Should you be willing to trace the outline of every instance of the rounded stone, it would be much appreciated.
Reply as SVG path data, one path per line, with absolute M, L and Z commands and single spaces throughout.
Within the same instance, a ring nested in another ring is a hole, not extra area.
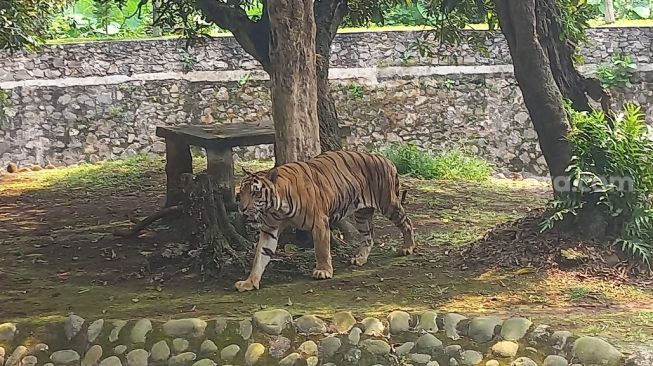
M 6 361 L 4 366 L 16 366 L 20 364 L 20 360 L 27 354 L 28 350 L 25 346 L 20 345 L 16 347 L 12 353 Z
M 574 335 L 571 332 L 567 331 L 556 331 L 551 334 L 550 339 L 550 343 L 553 348 L 558 350 L 562 350 L 566 344 L 568 339 Z
M 365 335 L 374 336 L 383 336 L 383 331 L 384 333 L 385 328 L 383 324 L 378 318 L 369 317 L 364 319 L 361 323 L 363 327 Z
M 150 319 L 139 319 L 134 326 L 131 331 L 130 336 L 132 343 L 145 343 L 147 335 L 152 329 L 152 325 Z
M 192 364 L 192 366 L 217 366 L 217 363 L 214 361 L 210 359 L 204 358 Z
M 563 357 L 556 355 L 548 355 L 544 360 L 543 366 L 568 366 L 568 361 Z
M 457 366 L 459 365 L 458 361 L 454 358 L 450 358 L 449 362 L 449 366 Z
M 303 342 L 298 348 L 298 352 L 304 356 L 305 357 L 316 356 L 318 353 L 318 347 L 316 343 L 310 340 Z
M 125 353 L 128 348 L 126 345 L 118 345 L 113 348 L 113 353 L 116 355 L 121 355 Z
M 296 362 L 300 359 L 301 359 L 301 355 L 298 353 L 292 353 L 287 356 L 281 360 L 279 361 L 279 365 L 282 366 L 294 366 Z
M 389 326 L 389 330 L 391 334 L 399 334 L 410 330 L 410 314 L 406 312 L 402 311 L 394 311 L 389 314 L 387 318 Z
M 116 342 L 119 338 L 121 330 L 122 330 L 127 323 L 126 321 L 122 320 L 117 320 L 112 323 L 114 327 L 111 331 L 109 336 L 109 340 L 111 343 Z
M 516 356 L 518 352 L 519 348 L 519 344 L 515 342 L 511 341 L 500 341 L 495 344 L 491 347 L 492 353 L 497 356 L 507 358 L 512 358 Z
M 346 333 L 350 331 L 356 323 L 356 319 L 354 317 L 351 312 L 337 312 L 333 317 L 331 323 L 331 327 L 335 332 L 342 333 Z
M 485 343 L 490 341 L 494 338 L 495 332 L 495 328 L 501 325 L 503 321 L 500 318 L 492 316 L 485 316 L 472 319 L 469 325 L 469 337 L 473 340 L 478 343 Z
M 361 359 L 362 357 L 362 352 L 360 349 L 356 348 L 349 348 L 343 355 L 343 359 L 344 359 L 346 363 L 357 365 Z
M 341 347 L 342 343 L 340 339 L 336 337 L 332 336 L 324 338 L 319 341 L 319 351 L 320 355 L 324 358 L 329 358 L 335 355 Z
M 401 357 L 409 353 L 413 350 L 415 346 L 415 342 L 406 342 L 401 345 L 395 348 L 395 354 L 399 357 Z
M 653 365 L 653 348 L 644 346 L 642 347 L 636 347 L 626 361 L 625 366 L 648 366 Z
M 232 345 L 227 346 L 221 350 L 220 354 L 220 358 L 225 361 L 230 361 L 234 359 L 240 351 L 240 346 L 239 346 L 235 344 L 230 344 Z
M 314 356 L 311 356 L 306 359 L 307 366 L 317 366 L 319 362 L 319 361 L 318 357 Z
M 461 346 L 459 345 L 454 344 L 452 345 L 447 346 L 444 348 L 444 352 L 448 357 L 459 358 L 462 354 L 463 350 Z
M 273 358 L 278 359 L 282 358 L 286 353 L 292 346 L 291 340 L 283 336 L 278 336 L 271 340 L 269 344 L 269 348 L 268 352 Z
M 250 366 L 255 365 L 265 352 L 265 346 L 259 343 L 251 343 L 247 349 L 244 356 L 246 365 Z
M 281 309 L 272 309 L 270 310 L 265 310 L 254 313 L 253 320 L 257 327 L 263 332 L 274 335 L 279 335 L 288 325 L 292 323 L 292 316 L 288 311 Z
M 151 349 L 151 357 L 153 361 L 158 362 L 167 360 L 170 357 L 171 351 L 166 341 L 162 340 L 153 345 Z
M 100 362 L 99 366 L 122 366 L 122 364 L 121 359 L 116 356 L 111 356 L 105 359 Z
M 485 363 L 485 366 L 500 366 L 500 365 L 499 361 L 495 360 L 490 360 Z
M 18 330 L 18 328 L 16 328 L 16 324 L 12 323 L 3 323 L 1 324 L 0 325 L 0 342 L 11 342 L 14 338 L 15 337 Z
M 57 365 L 65 365 L 80 361 L 80 355 L 76 351 L 72 350 L 61 350 L 55 352 L 50 356 L 50 360 Z
M 126 354 L 127 366 L 148 366 L 148 359 L 149 355 L 147 351 L 143 349 L 135 349 Z
M 531 359 L 527 357 L 521 357 L 519 358 L 518 358 L 512 362 L 511 362 L 510 366 L 538 366 L 536 362 Z
M 196 358 L 197 357 L 195 353 L 191 352 L 185 352 L 178 355 L 173 356 L 168 359 L 168 365 L 171 366 L 187 366 L 191 365 Z
M 172 342 L 172 348 L 174 352 L 179 353 L 186 351 L 189 347 L 190 343 L 189 341 L 183 338 L 174 338 Z
M 482 362 L 483 358 L 483 354 L 477 351 L 473 350 L 466 350 L 462 352 L 460 359 L 460 364 L 464 366 L 474 366 L 478 365 Z
M 217 335 L 219 335 L 223 333 L 226 329 L 228 325 L 227 320 L 223 318 L 219 318 L 215 320 L 215 326 L 214 333 Z
M 615 366 L 620 365 L 624 357 L 622 353 L 618 351 L 615 347 L 600 338 L 586 336 L 580 338 L 575 341 L 572 350 L 572 355 L 583 363 L 586 364 L 595 364 L 605 366 Z
M 244 340 L 248 340 L 251 336 L 253 332 L 253 326 L 251 321 L 247 320 L 243 320 L 239 322 L 239 333 Z
M 431 361 L 427 363 L 426 366 L 440 366 L 440 364 L 436 361 Z
M 549 326 L 544 324 L 538 324 L 527 336 L 528 341 L 533 344 L 544 343 L 548 343 L 550 335 L 551 335 L 551 331 Z
M 66 337 L 69 341 L 77 335 L 82 328 L 82 327 L 86 319 L 74 314 L 70 314 L 64 321 L 64 330 Z
M 412 354 L 409 356 L 410 360 L 418 364 L 427 364 L 431 359 L 431 355 L 427 354 L 423 354 L 415 353 L 417 354 Z
M 296 320 L 296 328 L 300 334 L 322 334 L 326 333 L 326 324 L 324 321 L 313 315 L 304 315 Z
M 385 355 L 389 354 L 391 350 L 391 346 L 386 342 L 382 340 L 376 339 L 368 339 L 361 342 L 361 348 L 372 354 L 377 355 Z
M 103 354 L 103 350 L 101 346 L 99 345 L 94 345 L 89 348 L 81 362 L 81 366 L 94 366 L 98 364 Z
M 355 328 L 352 328 L 348 336 L 348 342 L 352 345 L 358 345 L 358 344 L 360 340 L 362 331 L 357 327 L 353 327 Z
M 416 343 L 416 347 L 418 350 L 429 351 L 435 348 L 442 348 L 443 344 L 439 339 L 432 334 L 426 333 L 419 337 Z
M 460 339 L 460 335 L 458 333 L 457 327 L 459 322 L 468 318 L 459 314 L 453 313 L 448 313 L 443 316 L 443 325 L 446 337 L 451 339 L 456 340 Z
M 187 336 L 192 337 L 198 337 L 203 336 L 207 326 L 207 323 L 203 320 L 196 318 L 189 318 L 187 319 L 181 319 L 171 320 L 167 322 L 163 325 L 163 331 L 167 336 L 174 337 L 183 337 Z
M 504 340 L 513 341 L 517 341 L 522 339 L 527 333 L 533 323 L 528 319 L 520 317 L 514 317 L 516 318 L 511 318 L 503 322 L 500 335 Z
M 87 331 L 87 340 L 89 343 L 93 343 L 95 341 L 102 331 L 104 326 L 104 319 L 98 319 L 90 324 Z
M 417 326 L 417 330 L 433 333 L 437 332 L 439 329 L 437 323 L 437 313 L 433 311 L 426 311 L 420 314 L 419 320 Z
M 38 361 L 37 357 L 32 355 L 27 355 L 29 356 L 25 356 L 21 361 L 21 366 L 35 366 L 38 362 Z
M 218 351 L 218 348 L 216 344 L 211 340 L 206 340 L 201 343 L 200 348 L 200 352 L 204 354 L 210 354 L 214 353 Z

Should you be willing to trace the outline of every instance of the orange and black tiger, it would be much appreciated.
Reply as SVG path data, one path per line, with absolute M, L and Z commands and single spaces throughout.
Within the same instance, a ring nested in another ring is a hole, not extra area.
M 400 229 L 403 236 L 403 244 L 399 252 L 402 256 L 412 254 L 415 248 L 413 227 L 401 204 L 399 175 L 395 166 L 390 160 L 379 155 L 349 151 L 334 151 L 321 154 L 310 160 L 285 164 L 266 171 L 252 173 L 243 169 L 245 176 L 241 182 L 239 209 L 249 221 L 257 221 L 260 225 L 259 238 L 250 274 L 246 280 L 237 282 L 234 286 L 240 291 L 258 289 L 262 275 L 277 247 L 278 236 L 286 226 L 312 232 L 315 250 L 316 265 L 312 275 L 314 279 L 327 279 L 333 276 L 332 260 L 330 250 L 330 227 L 353 212 L 356 227 L 363 237 L 357 253 L 351 260 L 351 264 L 362 265 L 366 263 L 373 245 L 373 216 L 376 209 Z

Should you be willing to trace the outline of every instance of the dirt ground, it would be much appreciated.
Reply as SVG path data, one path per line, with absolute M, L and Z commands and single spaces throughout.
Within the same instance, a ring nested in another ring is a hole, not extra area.
M 459 261 L 461 249 L 481 239 L 487 231 L 499 224 L 522 217 L 532 210 L 543 207 L 550 194 L 547 185 L 533 181 L 493 180 L 482 182 L 403 180 L 410 188 L 407 209 L 416 229 L 419 254 L 401 258 L 394 255 L 401 235 L 382 217 L 377 217 L 377 243 L 367 264 L 361 268 L 353 268 L 346 264 L 351 247 L 335 247 L 335 278 L 327 281 L 312 281 L 309 276 L 313 260 L 311 250 L 284 253 L 290 263 L 271 263 L 263 278 L 261 291 L 240 294 L 233 290 L 233 281 L 245 277 L 244 273 L 228 273 L 219 278 L 202 278 L 192 268 L 176 263 L 163 267 L 153 266 L 149 256 L 165 247 L 175 247 L 175 237 L 160 226 L 145 231 L 139 237 L 126 239 L 111 235 L 113 228 L 129 226 L 129 216 L 143 217 L 163 204 L 165 185 L 162 160 L 139 157 L 130 160 L 0 176 L 0 322 L 14 320 L 41 323 L 53 321 L 72 312 L 88 318 L 129 319 L 143 317 L 162 319 L 187 316 L 221 315 L 239 317 L 264 307 L 285 307 L 293 313 L 327 314 L 340 310 L 351 310 L 359 316 L 381 314 L 395 309 L 418 310 L 429 308 L 472 315 L 490 313 L 502 316 L 525 316 L 560 329 L 567 329 L 584 334 L 599 335 L 625 346 L 653 341 L 653 291 L 649 288 L 620 284 L 557 270 L 507 270 L 491 265 L 467 268 Z M 263 166 L 268 163 L 252 162 L 247 164 L 250 169 Z M 202 160 L 197 158 L 196 168 L 202 168 Z

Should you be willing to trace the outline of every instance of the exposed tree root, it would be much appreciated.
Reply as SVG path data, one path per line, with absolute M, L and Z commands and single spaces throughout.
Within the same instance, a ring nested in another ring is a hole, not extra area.
M 182 207 L 178 205 L 164 208 L 148 216 L 142 220 L 138 221 L 131 218 L 130 219 L 135 225 L 130 229 L 123 229 L 117 228 L 113 230 L 113 235 L 117 236 L 126 237 L 130 237 L 135 235 L 151 224 L 158 220 L 162 218 L 180 214 L 182 211 Z

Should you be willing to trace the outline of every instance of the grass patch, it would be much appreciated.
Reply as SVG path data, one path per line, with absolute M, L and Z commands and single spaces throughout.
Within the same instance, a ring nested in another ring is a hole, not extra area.
M 402 144 L 398 145 L 393 145 L 380 151 L 380 153 L 394 162 L 400 174 L 405 175 L 409 175 L 417 178 L 428 179 L 460 180 L 483 181 L 488 179 L 492 171 L 491 165 L 486 161 L 478 157 L 466 153 L 458 149 L 453 149 L 446 152 L 435 154 L 420 148 L 413 144 Z

